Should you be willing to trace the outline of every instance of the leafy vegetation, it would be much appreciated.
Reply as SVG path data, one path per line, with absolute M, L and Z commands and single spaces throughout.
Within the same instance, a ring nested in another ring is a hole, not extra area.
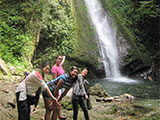
M 61 54 L 65 55 L 69 55 L 74 52 L 74 40 L 75 42 L 73 35 L 74 37 L 74 22 L 71 13 L 71 8 L 66 0 L 62 1 L 54 0 L 56 1 L 53 1 L 49 2 L 47 8 L 43 14 L 44 20 L 43 19 L 43 24 L 41 24 L 41 31 L 39 45 L 38 45 L 34 59 L 42 58 L 50 60 L 52 60 L 54 55 L 55 56 Z M 45 57 L 48 56 L 50 57 Z
M 150 56 L 152 56 L 158 51 L 155 49 L 159 49 L 159 44 L 157 44 L 159 41 L 159 27 L 158 29 L 159 24 L 159 20 L 158 20 L 160 16 L 159 14 L 160 10 L 159 8 L 158 1 L 156 0 L 134 0 L 136 1 L 130 0 L 104 0 L 103 2 L 108 4 L 105 4 L 106 9 L 109 9 L 113 15 L 117 18 L 117 22 L 124 31 L 122 32 L 127 34 L 126 37 L 128 36 L 133 46 L 139 50 L 139 57 L 143 56 L 143 57 L 149 60 L 150 58 Z
M 36 31 L 38 26 L 39 28 L 39 24 L 34 24 L 39 20 L 40 22 L 40 18 L 38 18 L 38 16 L 40 17 L 41 12 L 39 7 L 36 6 L 42 2 L 30 1 L 32 0 L 28 1 L 22 0 L 24 1 L 14 0 L 10 0 L 4 1 L 6 0 L 1 0 L 0 3 L 0 10 L 1 8 L 0 15 L 0 42 L 1 46 L 0 51 L 0 57 L 6 61 L 14 64 L 19 63 L 25 63 L 26 65 L 27 66 L 30 59 L 31 59 L 33 51 L 34 51 L 35 33 L 36 35 L 35 29 Z
M 63 55 L 67 56 L 66 64 L 67 63 L 68 69 L 70 65 L 74 65 L 81 64 L 83 60 L 86 65 L 92 66 L 97 64 L 94 64 L 96 60 L 93 56 L 97 56 L 97 52 L 96 55 L 94 50 L 98 51 L 95 44 L 90 44 L 92 40 L 93 36 L 91 34 L 91 29 L 88 19 L 86 14 L 84 19 L 79 19 L 79 15 L 74 5 L 75 1 L 71 0 L 28 0 L 0 0 L 0 42 L 1 46 L 0 51 L 0 56 L 9 66 L 9 62 L 15 66 L 21 66 L 24 70 L 25 68 L 30 69 L 32 65 L 31 63 L 36 66 L 40 64 L 44 61 L 52 61 L 58 55 Z M 83 32 L 82 28 L 85 28 L 85 35 Z M 85 8 L 83 3 L 81 7 L 82 9 Z M 79 22 L 84 24 L 80 26 Z M 84 25 L 86 27 L 80 27 Z M 82 4 L 78 2 L 79 5 Z M 87 12 L 85 9 L 85 13 Z M 83 16 L 84 14 L 82 10 Z M 88 34 L 89 32 L 89 38 Z
M 36 52 L 35 59 L 39 57 L 45 56 L 49 59 L 58 54 L 63 54 L 67 55 L 67 54 L 72 52 L 74 48 L 73 44 L 74 38 L 73 39 L 74 29 L 74 22 L 71 15 L 71 8 L 66 0 L 61 1 L 57 0 L 53 0 L 49 1 L 45 0 L 28 0 L 30 1 L 22 0 L 1 0 L 0 3 L 0 44 L 1 44 L 0 51 L 0 58 L 8 62 L 15 64 L 20 63 L 28 65 L 31 60 L 34 53 L 35 47 L 39 44 Z
M 96 44 L 94 41 L 94 32 L 90 32 L 94 29 L 90 27 L 88 16 L 84 2 L 85 1 L 62 0 L 64 1 L 54 0 L 54 2 L 52 1 L 47 8 L 44 15 L 45 17 L 44 22 L 41 28 L 40 39 L 38 47 L 37 47 L 33 62 L 35 64 L 40 63 L 40 61 L 44 61 L 48 60 L 49 61 L 53 64 L 53 62 L 55 58 L 55 56 L 59 55 L 63 55 L 67 56 L 66 59 L 64 66 L 63 66 L 66 70 L 66 71 L 71 67 L 69 66 L 75 65 L 79 67 L 80 68 L 84 66 L 89 68 L 93 70 L 95 70 L 97 65 L 98 51 Z

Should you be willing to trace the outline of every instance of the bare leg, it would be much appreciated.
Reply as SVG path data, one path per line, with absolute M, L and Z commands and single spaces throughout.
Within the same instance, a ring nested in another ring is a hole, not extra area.
M 66 119 L 68 117 L 66 116 L 62 116 L 61 108 L 59 108 L 58 113 L 58 118 L 61 119 Z M 60 105 L 60 107 L 61 107 L 61 106 Z
M 59 108 L 58 113 L 58 118 L 61 118 L 62 114 L 61 112 L 61 108 Z
M 45 120 L 50 120 L 50 115 L 52 111 L 53 107 L 52 109 L 53 102 L 54 101 L 45 99 L 44 101 L 45 103 L 46 111 L 45 116 Z
M 51 111 L 46 109 L 45 118 L 45 120 L 50 120 L 50 117 Z
M 57 116 L 59 119 L 66 119 L 68 117 L 60 115 L 61 113 L 59 108 L 58 110 L 54 111 L 53 110 L 52 116 L 52 120 L 57 120 Z
M 52 120 L 57 120 L 58 112 L 60 110 L 55 110 L 54 112 L 53 110 L 52 116 Z

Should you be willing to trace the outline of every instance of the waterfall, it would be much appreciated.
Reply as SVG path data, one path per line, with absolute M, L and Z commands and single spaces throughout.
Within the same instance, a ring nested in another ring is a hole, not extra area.
M 102 52 L 103 61 L 105 69 L 106 75 L 106 80 L 108 80 L 114 82 L 135 83 L 138 83 L 136 82 L 138 81 L 124 77 L 121 76 L 119 68 L 119 59 L 117 45 L 116 36 L 116 32 L 111 25 L 111 19 L 106 12 L 102 7 L 99 1 L 97 0 L 85 0 L 85 3 L 88 9 L 88 12 L 92 22 L 95 28 L 99 40 L 100 50 L 101 54 Z
M 96 31 L 99 41 L 101 51 L 104 65 L 106 74 L 106 77 L 115 78 L 117 78 L 121 76 L 120 74 L 119 65 L 118 60 L 119 62 L 118 52 L 116 42 L 116 32 L 111 26 L 111 20 L 107 13 L 104 10 L 98 0 L 85 0 L 86 5 L 88 9 L 88 12 L 92 22 L 95 27 Z

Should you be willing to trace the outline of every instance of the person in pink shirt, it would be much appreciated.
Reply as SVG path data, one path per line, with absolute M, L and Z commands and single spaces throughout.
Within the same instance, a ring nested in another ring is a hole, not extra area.
M 56 59 L 55 63 L 52 67 L 52 73 L 53 79 L 54 79 L 61 75 L 65 73 L 65 72 L 62 66 L 65 60 L 65 56 L 57 56 Z
M 65 72 L 62 66 L 65 60 L 65 56 L 57 56 L 56 59 L 55 63 L 52 67 L 52 71 L 51 71 L 53 79 L 54 79 L 61 75 L 65 73 Z M 66 119 L 67 117 L 66 116 L 62 116 L 61 110 L 59 108 L 58 117 L 61 119 Z M 65 88 L 63 88 L 59 90 L 59 94 L 63 93 L 64 89 Z

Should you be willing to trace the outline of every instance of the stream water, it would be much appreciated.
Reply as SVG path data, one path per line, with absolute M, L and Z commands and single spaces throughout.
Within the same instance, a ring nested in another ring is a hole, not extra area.
M 112 96 L 118 96 L 123 94 L 128 93 L 136 97 L 136 102 L 143 104 L 143 105 L 153 107 L 153 106 L 156 107 L 160 106 L 160 83 L 148 81 L 136 80 L 130 80 L 128 81 L 128 79 L 124 78 L 124 80 L 114 80 L 103 78 L 105 79 L 98 79 L 91 83 L 91 85 L 93 85 L 97 83 L 101 84 L 106 91 Z M 128 82 L 126 82 L 127 79 Z M 119 82 L 120 81 L 122 82 Z

